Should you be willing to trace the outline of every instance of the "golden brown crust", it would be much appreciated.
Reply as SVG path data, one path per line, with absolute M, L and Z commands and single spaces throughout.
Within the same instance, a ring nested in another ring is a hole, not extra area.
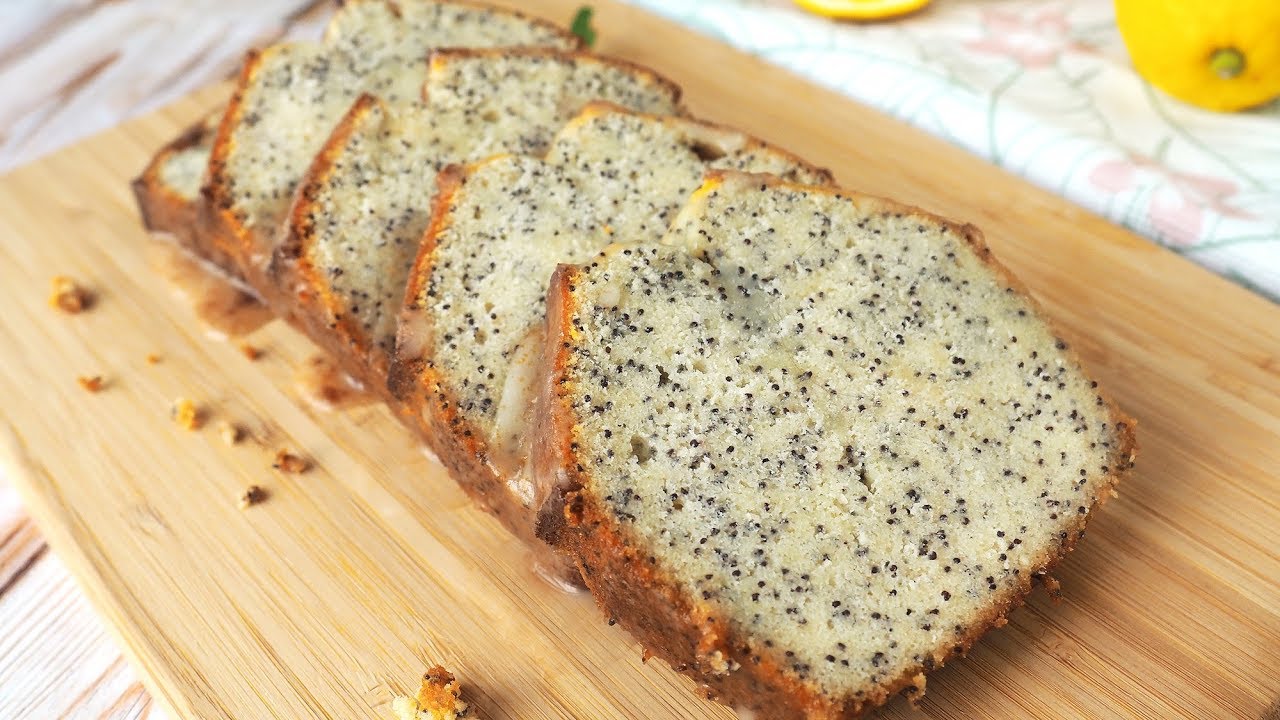
M 197 207 L 197 230 L 204 238 L 204 242 L 223 256 L 230 259 L 249 283 L 257 289 L 260 285 L 248 274 L 248 229 L 232 209 L 227 163 L 234 148 L 232 133 L 243 117 L 245 92 L 261 68 L 265 51 L 251 50 L 246 55 L 234 93 L 223 114 L 212 146 L 206 178 Z
M 1034 579 L 1046 577 L 1083 535 L 1088 518 L 1112 493 L 1114 487 L 1131 468 L 1136 450 L 1133 421 L 1107 400 L 1122 443 L 1113 450 L 1112 461 L 1087 514 L 1076 516 L 1071 526 L 1060 533 L 1058 547 L 1032 563 L 1033 570 L 993 600 L 986 614 L 969 625 L 965 634 L 917 666 L 859 696 L 827 699 L 782 669 L 783 665 L 760 648 L 752 648 L 732 624 L 679 588 L 678 582 L 661 572 L 610 513 L 586 491 L 586 470 L 574 460 L 576 420 L 571 406 L 567 364 L 574 337 L 572 325 L 574 279 L 579 269 L 563 265 L 555 274 L 548 292 L 547 342 L 543 362 L 544 389 L 539 401 L 538 437 L 534 440 L 536 474 L 558 485 L 539 512 L 539 536 L 577 560 L 584 581 L 607 616 L 634 634 L 648 652 L 666 660 L 672 667 L 702 683 L 724 704 L 757 710 L 769 718 L 854 719 L 901 693 L 913 695 L 923 691 L 925 674 L 964 653 L 988 630 L 1005 625 L 1008 613 L 1024 603 Z M 959 231 L 981 259 L 1017 292 L 1027 293 L 1008 271 L 994 259 L 975 227 L 958 225 L 900 203 L 839 191 L 807 187 L 760 175 L 761 182 L 820 191 L 880 204 L 886 211 L 910 213 Z M 722 672 L 725 662 L 740 667 L 727 673 Z

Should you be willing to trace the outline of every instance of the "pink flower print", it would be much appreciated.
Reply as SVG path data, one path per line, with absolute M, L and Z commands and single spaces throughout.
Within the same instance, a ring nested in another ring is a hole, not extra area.
M 1153 228 L 1161 235 L 1176 245 L 1186 246 L 1193 245 L 1199 240 L 1204 221 L 1204 207 L 1183 195 L 1175 195 L 1157 194 L 1153 199 L 1149 208 L 1148 218 Z
M 1020 11 L 994 8 L 981 11 L 985 37 L 965 44 L 968 49 L 981 53 L 1008 57 L 1026 68 L 1040 68 L 1053 65 L 1064 52 L 1071 51 L 1087 52 L 1090 48 L 1072 40 L 1066 12 L 1061 8 L 1043 8 L 1026 11 Z
M 1118 193 L 1133 187 L 1136 171 L 1136 166 L 1130 162 L 1118 159 L 1105 161 L 1097 166 L 1091 171 L 1089 179 L 1098 188 L 1112 194 Z
M 1132 154 L 1126 159 L 1107 160 L 1096 165 L 1088 176 L 1090 181 L 1097 189 L 1114 194 L 1132 189 L 1140 183 L 1139 176 L 1143 174 L 1154 175 L 1159 186 L 1153 196 L 1147 211 L 1149 221 L 1155 230 L 1175 244 L 1190 245 L 1198 242 L 1204 224 L 1206 211 L 1213 211 L 1223 216 L 1242 219 L 1256 219 L 1254 215 L 1228 203 L 1238 190 L 1236 183 L 1228 179 L 1199 174 L 1175 171 L 1146 156 Z

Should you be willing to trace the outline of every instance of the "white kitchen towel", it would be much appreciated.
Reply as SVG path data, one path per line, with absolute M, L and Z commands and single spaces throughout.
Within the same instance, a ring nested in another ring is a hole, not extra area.
M 782 66 L 963 147 L 1246 286 L 1280 302 L 1280 102 L 1250 112 L 1223 114 L 1197 109 L 1162 94 L 1134 72 L 1115 24 L 1112 0 L 938 0 L 924 12 L 885 23 L 865 24 L 844 23 L 809 15 L 784 0 L 628 0 Z

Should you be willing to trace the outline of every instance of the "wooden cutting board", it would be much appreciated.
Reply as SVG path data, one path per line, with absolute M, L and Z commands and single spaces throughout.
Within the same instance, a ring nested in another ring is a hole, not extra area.
M 474 507 L 382 408 L 370 406 L 324 413 L 302 399 L 291 378 L 312 350 L 298 335 L 275 323 L 249 338 L 266 355 L 252 363 L 233 344 L 208 339 L 187 304 L 150 268 L 150 241 L 140 229 L 127 183 L 155 148 L 225 95 L 212 89 L 0 179 L 0 277 L 9 306 L 0 315 L 0 457 L 54 546 L 120 638 L 156 696 L 178 718 L 384 718 L 392 691 L 411 691 L 425 666 L 440 661 L 458 673 L 485 718 L 729 718 L 731 711 L 698 698 L 693 685 L 657 661 L 642 665 L 640 649 L 623 631 L 606 625 L 588 597 L 561 593 L 533 575 L 526 551 Z M 782 71 L 632 8 L 596 0 L 601 50 L 656 67 L 681 82 L 696 113 L 748 129 L 831 167 L 845 186 L 889 195 L 982 227 L 999 257 L 1017 272 L 1079 347 L 1088 365 L 1141 424 L 1138 471 L 1090 526 L 1089 537 L 1058 571 L 1065 599 L 1056 605 L 1041 593 L 964 658 L 932 676 L 918 715 L 899 699 L 879 715 L 888 718 L 1277 717 L 1280 709 L 1280 308 L 958 150 Z M 57 273 L 79 278 L 99 295 L 91 312 L 67 317 L 46 306 L 49 279 Z M 184 432 L 168 416 L 177 396 L 194 398 L 211 412 L 205 430 Z M 286 476 L 270 469 L 272 454 L 286 446 L 314 460 L 311 472 Z M 223 420 L 244 423 L 255 437 L 234 447 L 224 443 L 215 427 Z M 570 18 L 578 0 L 527 2 L 549 18 Z M 235 498 L 251 482 L 271 491 L 266 503 L 241 511 Z M 78 374 L 107 379 L 98 395 L 77 387 Z

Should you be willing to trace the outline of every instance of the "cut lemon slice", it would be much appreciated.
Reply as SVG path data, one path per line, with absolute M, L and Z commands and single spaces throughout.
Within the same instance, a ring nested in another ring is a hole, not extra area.
M 839 19 L 872 20 L 896 17 L 916 11 L 929 4 L 930 0 L 793 0 L 797 5 L 811 12 L 825 16 Z

